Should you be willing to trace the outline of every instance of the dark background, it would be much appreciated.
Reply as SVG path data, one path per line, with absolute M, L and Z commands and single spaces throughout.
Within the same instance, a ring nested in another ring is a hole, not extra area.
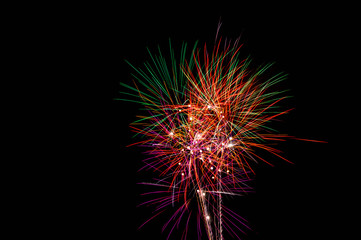
M 210 8 L 180 5 L 166 6 L 139 6 L 135 4 L 108 8 L 88 13 L 89 17 L 80 18 L 79 30 L 86 26 L 90 38 L 80 43 L 90 61 L 94 61 L 89 71 L 94 72 L 95 86 L 88 95 L 92 104 L 91 111 L 92 124 L 97 125 L 96 130 L 90 131 L 95 143 L 91 144 L 90 155 L 96 159 L 85 163 L 90 166 L 87 175 L 91 180 L 83 180 L 89 184 L 90 200 L 79 204 L 87 209 L 85 218 L 89 217 L 93 223 L 83 231 L 98 233 L 106 239 L 166 239 L 168 232 L 161 233 L 164 218 L 156 219 L 137 231 L 138 226 L 151 216 L 151 210 L 142 207 L 135 208 L 142 200 L 139 196 L 143 189 L 135 184 L 145 175 L 137 172 L 143 158 L 142 149 L 125 146 L 134 142 L 128 125 L 134 120 L 140 106 L 134 103 L 115 101 L 114 98 L 121 97 L 119 82 L 131 83 L 132 69 L 125 63 L 125 59 L 137 66 L 148 60 L 146 46 L 155 52 L 158 44 L 166 51 L 168 47 L 168 37 L 176 44 L 185 41 L 192 45 L 198 39 L 201 46 L 206 41 L 209 45 L 213 43 L 218 23 L 221 18 L 222 25 L 220 36 L 235 39 L 241 35 L 241 42 L 245 44 L 241 51 L 246 56 L 251 55 L 255 64 L 276 61 L 276 71 L 284 71 L 290 75 L 282 87 L 288 88 L 293 98 L 284 103 L 286 108 L 297 108 L 281 120 L 280 131 L 297 137 L 327 141 L 328 143 L 314 143 L 298 141 L 291 141 L 278 146 L 285 152 L 285 156 L 295 164 L 290 164 L 278 159 L 269 157 L 275 168 L 262 163 L 256 167 L 255 194 L 229 201 L 229 207 L 248 220 L 250 226 L 255 231 L 248 231 L 246 236 L 240 235 L 242 239 L 322 239 L 332 229 L 335 212 L 330 210 L 333 200 L 331 196 L 338 184 L 330 178 L 336 173 L 329 171 L 329 166 L 334 165 L 334 160 L 330 156 L 332 142 L 329 129 L 331 89 L 333 75 L 331 69 L 335 67 L 334 60 L 334 40 L 333 31 L 338 15 L 331 15 L 323 8 L 300 6 L 267 6 L 225 5 L 219 4 Z M 182 232 L 176 230 L 170 239 L 177 239 Z

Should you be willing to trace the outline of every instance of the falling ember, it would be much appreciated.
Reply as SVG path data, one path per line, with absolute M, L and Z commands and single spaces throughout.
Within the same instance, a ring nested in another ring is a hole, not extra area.
M 131 125 L 132 130 L 143 137 L 137 144 L 150 149 L 144 153 L 152 156 L 145 160 L 143 169 L 152 171 L 156 176 L 153 183 L 148 182 L 143 184 L 161 187 L 161 191 L 152 191 L 149 195 L 157 195 L 145 205 L 158 205 L 149 221 L 168 208 L 175 209 L 171 218 L 162 229 L 169 229 L 168 239 L 175 228 L 182 221 L 188 225 L 191 216 L 197 219 L 197 223 L 203 222 L 203 227 L 195 226 L 198 232 L 204 231 L 211 240 L 223 239 L 224 232 L 240 240 L 237 230 L 243 232 L 242 228 L 249 229 L 245 220 L 223 205 L 222 198 L 227 195 L 240 196 L 252 190 L 247 183 L 255 173 L 251 166 L 259 160 L 268 164 L 271 164 L 257 154 L 260 149 L 290 162 L 282 156 L 282 152 L 269 143 L 283 140 L 291 136 L 274 132 L 267 124 L 282 115 L 287 113 L 292 109 L 280 110 L 279 103 L 287 98 L 284 91 L 272 91 L 271 87 L 284 80 L 287 75 L 278 73 L 266 78 L 264 74 L 273 64 L 267 64 L 251 68 L 251 58 L 241 58 L 239 51 L 242 45 L 238 45 L 238 40 L 234 43 L 217 40 L 211 50 L 205 44 L 202 48 L 195 44 L 190 50 L 185 42 L 181 47 L 180 57 L 176 58 L 176 52 L 170 47 L 170 61 L 159 51 L 159 55 L 150 55 L 152 61 L 146 62 L 144 69 L 139 69 L 131 65 L 136 72 L 134 76 L 135 87 L 120 83 L 139 95 L 138 102 L 144 107 L 147 116 L 142 116 Z M 198 206 L 198 211 L 193 211 L 189 207 L 191 202 Z M 182 239 L 188 239 L 186 229 Z M 127 99 L 119 99 L 126 101 L 135 101 Z M 234 230 L 231 226 L 237 226 Z

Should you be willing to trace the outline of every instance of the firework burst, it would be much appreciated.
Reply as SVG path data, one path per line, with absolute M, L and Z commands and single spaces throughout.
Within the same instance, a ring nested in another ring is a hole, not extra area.
M 203 231 L 212 240 L 224 240 L 224 230 L 233 237 L 239 239 L 239 232 L 249 229 L 245 220 L 223 204 L 223 196 L 241 196 L 253 190 L 248 184 L 255 173 L 251 165 L 260 161 L 271 164 L 258 154 L 258 150 L 266 151 L 289 162 L 270 142 L 281 141 L 290 136 L 278 133 L 269 127 L 268 123 L 292 109 L 280 110 L 279 103 L 286 98 L 285 91 L 274 91 L 272 87 L 285 79 L 287 75 L 279 73 L 266 78 L 264 73 L 273 65 L 269 63 L 252 70 L 250 58 L 241 58 L 239 53 L 241 46 L 238 41 L 225 43 L 220 38 L 210 50 L 206 44 L 199 48 L 197 43 L 190 49 L 185 42 L 181 47 L 178 59 L 170 43 L 169 59 L 165 57 L 160 50 L 156 56 L 150 53 L 150 61 L 144 63 L 144 68 L 134 68 L 134 87 L 120 83 L 133 92 L 122 93 L 131 97 L 120 100 L 135 101 L 143 105 L 145 114 L 131 124 L 132 131 L 141 136 L 141 140 L 131 145 L 139 145 L 148 149 L 145 153 L 150 156 L 144 160 L 143 170 L 152 170 L 156 175 L 152 182 L 144 182 L 140 184 L 156 186 L 161 190 L 144 193 L 154 197 L 140 205 L 155 206 L 154 214 L 144 224 L 155 218 L 167 208 L 172 207 L 174 211 L 169 221 L 165 222 L 162 230 L 169 229 L 168 239 L 176 226 L 183 220 L 187 225 L 181 238 L 186 240 L 191 216 L 195 216 L 197 233 L 200 240 Z

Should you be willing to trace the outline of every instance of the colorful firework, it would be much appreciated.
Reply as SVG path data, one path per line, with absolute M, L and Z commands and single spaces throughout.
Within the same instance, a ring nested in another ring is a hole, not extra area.
M 151 170 L 157 174 L 153 182 L 145 182 L 140 184 L 158 186 L 162 190 L 145 193 L 155 197 L 141 205 L 155 205 L 154 215 L 147 220 L 145 224 L 170 207 L 174 208 L 174 213 L 164 225 L 162 230 L 169 228 L 168 240 L 176 226 L 183 220 L 187 225 L 183 232 L 182 239 L 187 239 L 187 233 L 191 216 L 196 216 L 198 239 L 204 231 L 210 240 L 224 240 L 224 230 L 233 237 L 239 239 L 239 233 L 249 228 L 244 219 L 223 205 L 223 197 L 228 195 L 237 196 L 252 191 L 248 183 L 255 173 L 251 165 L 260 161 L 272 165 L 257 153 L 260 149 L 289 162 L 270 142 L 283 141 L 288 135 L 278 133 L 267 124 L 281 115 L 288 113 L 291 109 L 281 110 L 278 104 L 287 97 L 284 91 L 274 91 L 272 87 L 285 79 L 287 74 L 279 73 L 266 78 L 264 74 L 273 64 L 266 64 L 255 69 L 251 68 L 251 58 L 240 58 L 238 40 L 231 44 L 218 39 L 210 51 L 206 44 L 199 48 L 197 42 L 189 51 L 187 43 L 182 44 L 178 59 L 170 44 L 169 60 L 159 51 L 157 55 L 150 54 L 151 62 L 145 62 L 143 69 L 134 67 L 134 87 L 121 83 L 134 93 L 123 92 L 128 96 L 138 98 L 137 100 L 125 99 L 119 100 L 139 102 L 143 107 L 145 114 L 131 124 L 132 130 L 142 137 L 141 141 L 131 144 L 149 148 L 146 152 L 149 156 L 144 162 L 143 170 Z M 191 204 L 198 209 L 190 208 Z

